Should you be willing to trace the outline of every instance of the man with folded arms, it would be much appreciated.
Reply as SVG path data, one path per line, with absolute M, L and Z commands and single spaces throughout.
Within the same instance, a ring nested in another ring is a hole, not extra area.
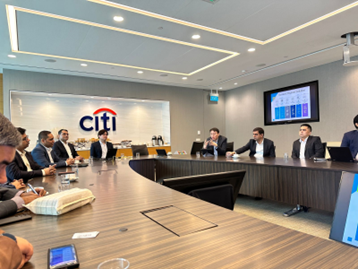
M 227 152 L 226 155 L 227 157 L 232 156 L 236 153 L 240 154 L 248 150 L 250 150 L 249 156 L 252 157 L 252 156 L 257 157 L 275 157 L 275 149 L 273 141 L 272 141 L 268 139 L 264 138 L 264 132 L 263 128 L 259 127 L 257 127 L 253 129 L 253 139 L 250 139 L 248 143 L 244 146 L 238 149 L 233 152 Z
M 74 147 L 72 144 L 67 142 L 69 139 L 69 134 L 67 130 L 65 129 L 60 129 L 58 133 L 59 137 L 58 141 L 54 143 L 53 149 L 57 155 L 60 159 L 67 159 L 69 158 L 77 160 L 82 162 L 85 159 L 81 156 L 79 156 Z
M 13 269 L 20 268 L 28 261 L 29 261 L 33 254 L 33 246 L 25 239 L 8 234 L 0 230 L 0 264 L 1 268 Z M 17 130 L 6 117 L 0 114 L 0 183 L 4 183 L 7 181 L 6 172 L 6 166 L 15 158 L 16 147 L 18 147 L 22 140 L 20 134 Z M 6 217 L 14 214 L 25 204 L 29 203 L 35 199 L 44 195 L 46 191 L 42 189 L 35 189 L 40 194 L 38 195 L 31 192 L 27 193 L 14 189 L 4 188 L 0 187 L 0 213 L 0 218 Z
M 52 150 L 52 148 L 54 144 L 54 137 L 51 132 L 47 131 L 41 131 L 38 136 L 39 143 L 38 144 L 32 151 L 31 153 L 34 160 L 40 165 L 45 167 L 49 167 L 51 165 L 56 165 L 56 167 L 63 167 L 68 166 L 75 163 L 73 162 L 76 161 L 72 158 L 68 158 L 66 161 L 59 158 L 56 153 Z
M 300 138 L 299 140 L 295 140 L 293 144 L 292 154 L 292 158 L 308 159 L 317 158 L 324 158 L 324 154 L 325 154 L 323 146 L 320 137 L 316 136 L 311 136 L 312 128 L 309 124 L 303 124 L 300 126 L 299 133 Z
M 30 140 L 26 134 L 26 130 L 19 127 L 17 129 L 22 137 L 22 141 L 20 145 L 16 149 L 15 159 L 7 166 L 6 171 L 7 176 L 9 184 L 16 179 L 21 179 L 25 184 L 30 179 L 36 177 L 53 175 L 56 171 L 55 167 L 51 165 L 47 168 L 41 166 L 34 161 L 31 153 L 24 150 L 29 146 Z

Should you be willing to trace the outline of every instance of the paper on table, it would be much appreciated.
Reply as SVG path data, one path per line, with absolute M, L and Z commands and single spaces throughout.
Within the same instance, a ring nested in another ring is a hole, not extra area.
M 83 239 L 90 238 L 94 238 L 100 233 L 97 231 L 95 232 L 91 232 L 79 233 L 75 233 L 72 238 L 73 239 Z

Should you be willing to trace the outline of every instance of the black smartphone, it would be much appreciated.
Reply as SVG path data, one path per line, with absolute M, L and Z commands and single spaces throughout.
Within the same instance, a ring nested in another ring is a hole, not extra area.
M 76 250 L 74 245 L 73 244 L 53 248 L 48 249 L 48 268 L 50 269 L 54 269 L 69 268 L 67 269 L 79 268 L 80 263 L 78 259 Z

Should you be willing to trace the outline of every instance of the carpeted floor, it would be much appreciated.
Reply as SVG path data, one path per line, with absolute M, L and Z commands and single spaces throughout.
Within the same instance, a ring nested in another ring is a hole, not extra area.
M 288 211 L 296 205 L 289 205 L 265 199 L 260 200 L 256 200 L 252 197 L 239 195 L 236 201 L 234 211 L 275 224 L 291 229 L 295 230 L 325 239 L 329 239 L 330 230 L 333 218 L 333 213 L 310 208 L 308 213 L 301 212 L 290 217 L 284 217 L 282 212 Z

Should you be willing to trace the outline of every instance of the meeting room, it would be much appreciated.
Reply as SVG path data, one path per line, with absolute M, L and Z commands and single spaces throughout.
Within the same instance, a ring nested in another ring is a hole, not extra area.
M 0 269 L 76 268 L 358 268 L 358 2 L 347 0 L 307 1 L 259 0 L 253 1 L 235 0 L 135 1 L 117 0 L 45 1 L 0 0 L 0 203 Z

